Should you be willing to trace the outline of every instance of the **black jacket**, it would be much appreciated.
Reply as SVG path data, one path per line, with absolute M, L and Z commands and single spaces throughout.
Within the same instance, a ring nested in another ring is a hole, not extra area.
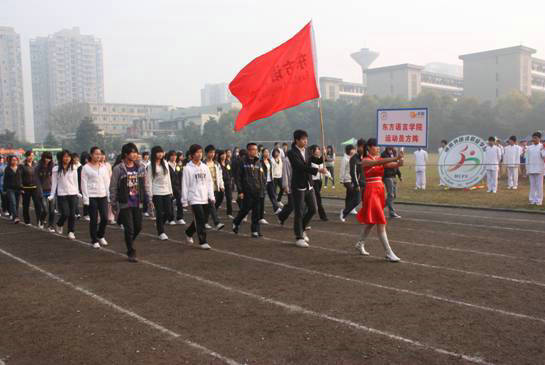
M 24 162 L 19 166 L 18 171 L 21 175 L 21 182 L 23 189 L 28 188 L 36 188 L 40 187 L 40 183 L 36 169 L 36 164 L 33 162 L 31 166 L 29 166 Z
M 265 176 L 261 161 L 257 158 L 244 157 L 243 159 L 239 160 L 235 176 L 234 174 L 236 187 L 239 193 L 249 194 L 255 197 L 264 197 L 265 187 Z
M 349 162 L 350 168 L 350 173 L 352 185 L 355 187 L 357 186 L 361 188 L 365 186 L 365 178 L 363 169 L 362 164 L 362 156 L 356 152 L 351 158 Z
M 41 188 L 43 193 L 48 193 L 51 191 L 52 179 L 52 171 L 54 163 L 50 162 L 49 165 L 45 165 L 41 163 L 38 163 L 36 170 L 40 183 Z
M 19 171 L 20 167 L 18 167 L 15 172 L 11 167 L 7 166 L 6 167 L 4 171 L 4 177 L 3 190 L 5 193 L 8 189 L 11 190 L 20 190 L 22 186 L 22 184 L 21 175 Z
M 312 157 L 308 148 L 305 149 L 305 159 L 294 142 L 290 151 L 288 151 L 287 156 L 290 162 L 292 169 L 292 174 L 291 187 L 293 192 L 296 189 L 307 189 L 313 186 L 313 181 L 312 176 L 318 174 L 318 169 L 311 166 L 311 162 L 319 165 L 323 163 L 323 158 L 318 158 Z
M 401 181 L 402 176 L 399 168 L 385 168 L 384 171 L 384 178 L 395 178 L 397 175 Z M 385 151 L 383 151 L 381 155 L 382 158 L 389 158 L 396 157 L 396 155 L 394 154 L 390 154 Z
M 181 182 L 183 174 L 183 167 L 177 164 L 176 168 L 172 168 L 172 167 L 168 162 L 167 165 L 169 169 L 169 170 L 173 194 L 176 197 L 181 197 L 181 190 L 182 184 Z

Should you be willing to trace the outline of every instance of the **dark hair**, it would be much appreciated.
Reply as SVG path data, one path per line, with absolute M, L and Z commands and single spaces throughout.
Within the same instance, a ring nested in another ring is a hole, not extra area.
M 278 148 L 274 148 L 272 152 L 272 157 L 275 158 L 279 155 L 280 155 L 280 150 Z
M 367 144 L 366 143 L 365 139 L 361 138 L 357 140 L 357 146 L 359 147 L 363 147 Z
M 246 147 L 246 153 L 247 151 L 248 150 L 250 146 L 256 146 L 257 148 L 257 144 L 253 142 L 251 142 L 247 144 Z M 239 153 L 240 155 L 240 150 Z
M 444 139 L 440 141 L 442 142 L 440 143 L 448 144 L 448 141 Z
M 533 133 L 532 136 L 533 137 L 537 137 L 541 139 L 542 135 L 541 132 L 537 131 Z
M 96 146 L 95 146 L 91 148 L 89 154 L 90 155 L 91 155 L 97 150 L 99 150 L 102 154 L 102 150 L 100 150 L 100 148 Z
M 365 147 L 364 148 L 364 157 L 368 156 L 369 151 L 370 147 L 375 147 L 379 144 L 377 144 L 377 139 L 375 138 L 369 138 L 366 143 Z
M 33 155 L 33 150 L 31 149 L 27 150 L 26 150 L 24 154 L 25 157 L 29 157 L 32 153 Z
M 118 154 L 116 157 L 116 158 L 114 162 L 113 167 L 117 166 L 118 165 L 122 162 L 123 157 L 122 154 Z
M 510 139 L 508 140 L 513 140 L 511 141 L 515 142 L 517 141 L 517 137 L 516 136 L 512 136 L 508 138 Z
M 288 146 L 290 145 L 286 142 L 282 143 L 282 146 Z
M 84 166 L 90 159 L 90 154 L 86 151 L 85 151 L 81 153 L 80 157 L 80 161 Z M 76 155 L 77 157 L 77 154 Z
M 150 155 L 150 152 L 146 151 L 145 150 L 142 154 L 142 157 Z
M 271 153 L 270 155 L 270 150 L 267 148 L 263 148 L 261 154 L 261 159 L 264 160 L 264 153 L 266 149 L 269 153 L 269 158 L 268 158 L 270 161 Z
M 310 146 L 310 150 L 311 154 L 314 154 L 316 150 L 320 149 L 320 147 L 318 145 L 314 144 Z
M 157 173 L 156 170 L 156 164 L 158 160 L 157 155 L 159 153 L 164 152 L 161 146 L 155 146 L 151 149 L 150 166 L 151 164 L 152 175 L 154 179 Z M 168 169 L 165 163 L 164 159 L 161 159 L 160 163 L 162 167 L 163 171 L 164 176 L 168 173 Z
M 42 153 L 38 165 L 39 170 L 43 170 L 46 169 L 51 170 L 53 166 L 53 160 L 52 153 L 48 151 L 46 151 Z M 46 165 L 45 159 L 49 159 L 50 160 Z
M 68 150 L 65 149 L 57 153 L 58 169 L 58 174 L 64 173 L 69 170 L 72 170 L 74 165 L 73 154 Z M 64 169 L 63 159 L 65 155 L 67 155 L 71 158 L 68 164 L 66 171 Z
M 168 162 L 172 156 L 176 156 L 176 151 L 172 150 L 170 150 L 166 153 L 165 158 L 167 161 Z
M 138 153 L 138 149 L 136 145 L 134 143 L 130 142 L 122 146 L 121 154 L 121 158 L 123 159 L 127 157 L 130 153 L 134 152 Z
M 216 155 L 215 157 L 218 163 L 220 162 L 220 157 L 223 155 L 225 155 L 227 158 L 226 154 L 226 150 L 218 150 L 216 151 Z
M 488 141 L 494 141 L 495 143 L 496 139 L 496 138 L 492 136 L 491 135 L 488 139 Z
M 306 131 L 298 129 L 293 132 L 293 136 L 294 140 L 299 140 L 305 137 L 309 138 L 308 137 L 308 135 Z
M 189 149 L 189 153 L 188 153 L 191 158 L 192 158 L 193 155 L 200 150 L 202 150 L 202 146 L 201 146 L 197 144 L 192 144 Z
M 354 145 L 350 144 L 348 145 L 346 145 L 345 148 L 345 153 L 347 154 L 351 153 L 349 152 L 355 149 Z
M 19 158 L 15 155 L 8 155 L 7 158 L 7 162 L 8 166 L 11 165 L 11 161 L 14 159 L 17 159 L 19 162 Z
M 217 149 L 213 146 L 215 145 L 208 145 L 207 147 L 206 145 L 205 152 L 205 153 L 212 152 L 210 151 L 214 151 Z

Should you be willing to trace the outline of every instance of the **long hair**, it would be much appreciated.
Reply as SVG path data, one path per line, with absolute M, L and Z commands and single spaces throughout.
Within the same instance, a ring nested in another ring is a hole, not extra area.
M 217 150 L 216 153 L 216 157 L 215 155 L 216 160 L 220 165 L 221 163 L 221 156 L 224 155 L 226 156 L 225 163 L 227 162 L 227 155 L 225 150 Z
M 160 163 L 162 167 L 163 173 L 165 176 L 168 172 L 168 168 L 167 168 L 165 163 L 164 158 L 160 160 L 160 162 L 157 156 L 159 152 L 160 153 L 164 153 L 163 149 L 159 146 L 156 146 L 151 149 L 150 163 L 152 171 L 152 175 L 154 179 L 155 178 L 157 173 L 156 168 L 156 164 L 159 161 Z
M 377 139 L 375 138 L 369 138 L 365 143 L 363 148 L 364 154 L 363 152 L 363 157 L 365 157 L 369 156 L 369 149 L 372 147 L 376 147 L 377 145 Z
M 53 166 L 53 158 L 51 152 L 47 151 L 46 151 L 42 153 L 42 154 L 39 161 L 38 166 L 39 171 L 45 171 L 43 170 L 51 171 Z M 46 164 L 46 159 L 47 159 L 51 160 Z
M 73 170 L 74 165 L 74 161 L 72 155 L 69 150 L 65 149 L 57 153 L 57 159 L 59 168 L 58 169 L 58 174 L 61 175 L 61 173 L 65 173 L 69 170 Z M 67 168 L 65 171 L 64 168 L 63 159 L 65 155 L 66 155 L 70 156 L 70 160 L 68 164 Z

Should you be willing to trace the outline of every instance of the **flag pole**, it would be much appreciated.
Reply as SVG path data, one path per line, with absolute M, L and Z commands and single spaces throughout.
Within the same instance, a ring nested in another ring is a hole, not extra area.
M 320 117 L 320 127 L 321 131 L 322 147 L 323 149 L 322 154 L 325 154 L 326 152 L 325 147 L 326 149 L 325 138 L 324 126 L 323 117 L 323 113 L 321 96 L 318 100 Z

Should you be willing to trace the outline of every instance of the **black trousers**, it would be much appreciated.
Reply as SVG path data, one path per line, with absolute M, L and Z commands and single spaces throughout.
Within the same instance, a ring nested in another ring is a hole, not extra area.
M 322 180 L 314 180 L 314 193 L 316 198 L 317 208 L 319 216 L 321 220 L 327 219 L 327 216 L 324 208 L 322 202 L 321 192 L 322 186 Z
M 295 214 L 294 219 L 294 232 L 297 239 L 302 239 L 304 230 L 316 212 L 316 200 L 315 196 L 314 191 L 309 189 L 303 190 L 294 189 L 292 193 L 293 197 L 294 209 Z M 306 212 L 304 211 L 306 206 Z
M 233 191 L 232 187 L 230 183 L 226 183 L 225 186 L 225 190 L 224 195 L 225 193 L 225 199 L 227 211 L 227 215 L 231 215 L 233 214 L 232 201 L 232 197 Z
M 41 222 L 43 208 L 42 203 L 42 199 L 41 194 L 39 189 L 35 188 L 29 189 L 23 189 L 23 216 L 25 225 L 30 223 L 30 214 L 29 212 L 30 208 L 30 204 L 31 198 L 34 205 L 35 212 L 36 218 L 37 223 Z
M 9 212 L 8 203 L 7 193 L 5 192 L 0 192 L 1 207 L 1 211 L 4 212 Z
M 267 194 L 272 204 L 274 212 L 276 212 L 279 207 L 276 193 L 275 188 L 274 182 L 272 180 L 271 182 L 267 182 L 266 186 Z
M 360 191 L 362 190 L 357 190 L 353 187 L 351 183 L 344 183 L 345 189 L 346 187 L 345 207 L 343 210 L 343 218 L 347 217 L 353 209 L 354 209 L 359 205 L 360 201 Z
M 215 208 L 217 211 L 223 202 L 225 196 L 224 192 L 220 191 L 216 191 L 214 192 L 215 200 Z
M 89 200 L 88 211 L 90 219 L 89 227 L 91 240 L 92 243 L 97 243 L 99 239 L 104 238 L 105 234 L 106 227 L 108 223 L 108 202 L 107 197 L 90 197 Z M 98 223 L 98 219 L 100 216 L 100 223 Z
M 74 232 L 75 228 L 76 214 L 76 209 L 78 202 L 78 195 L 67 195 L 65 196 L 57 196 L 57 201 L 60 214 L 59 218 L 57 222 L 57 226 L 62 227 L 67 219 L 68 221 L 68 232 Z
M 214 225 L 218 225 L 220 222 L 218 214 L 217 215 L 216 205 L 212 203 L 209 203 L 209 207 L 206 213 L 205 218 L 205 223 L 207 223 L 209 219 L 210 216 L 212 216 L 212 222 L 213 220 Z M 223 199 L 223 192 L 220 191 L 214 192 L 215 198 L 217 204 L 217 198 L 221 196 L 222 201 Z
M 173 202 L 172 202 L 170 211 L 170 213 L 171 211 L 170 220 L 179 220 L 183 219 L 183 207 L 181 201 L 181 194 L 180 194 L 176 192 L 173 195 Z M 176 214 L 174 214 L 174 208 L 176 208 Z
M 275 192 L 276 194 L 276 189 L 278 189 L 277 197 L 277 201 L 279 202 L 282 200 L 283 194 L 282 182 L 282 178 L 275 178 L 273 179 L 275 188 Z
M 294 207 L 293 206 L 293 200 L 291 192 L 290 194 L 287 194 L 288 199 L 287 204 L 285 204 L 278 216 L 282 223 L 286 220 L 293 211 Z
M 119 213 L 118 222 L 123 225 L 124 231 L 124 237 L 128 256 L 133 256 L 136 254 L 136 250 L 134 248 L 134 241 L 137 237 L 141 230 L 142 226 L 142 212 L 140 208 L 136 207 L 122 208 Z
M 20 195 L 20 190 L 13 190 L 9 189 L 6 193 L 8 201 L 8 209 L 11 216 L 11 219 L 14 220 L 18 218 L 19 205 Z
M 157 234 L 160 235 L 165 232 L 164 229 L 164 224 L 171 218 L 172 208 L 172 195 L 154 195 L 152 198 L 155 209 L 155 213 Z
M 242 201 L 242 205 L 240 210 L 238 214 L 235 218 L 233 222 L 234 225 L 239 226 L 244 218 L 252 210 L 252 215 L 251 232 L 260 233 L 260 227 L 259 223 L 261 211 L 261 202 L 264 198 L 245 193 Z
M 41 220 L 44 224 L 46 222 L 46 218 L 47 218 L 47 222 L 49 227 L 52 227 L 54 225 L 55 213 L 55 201 L 53 200 L 50 201 L 48 198 L 49 196 L 49 192 L 48 194 L 44 194 L 42 197 L 42 206 L 43 208 Z
M 193 214 L 193 220 L 190 226 L 186 230 L 185 232 L 187 236 L 191 237 L 197 232 L 198 237 L 200 246 L 207 243 L 207 237 L 206 233 L 205 224 L 209 215 L 209 211 L 212 206 L 211 204 L 197 204 L 195 205 L 191 205 L 191 209 Z

